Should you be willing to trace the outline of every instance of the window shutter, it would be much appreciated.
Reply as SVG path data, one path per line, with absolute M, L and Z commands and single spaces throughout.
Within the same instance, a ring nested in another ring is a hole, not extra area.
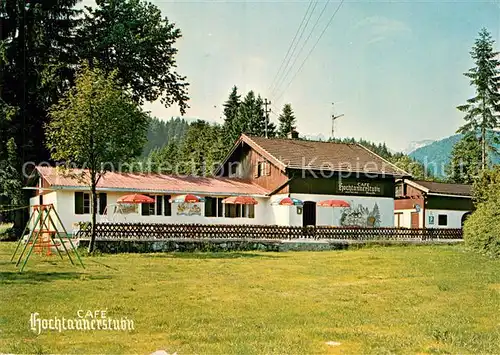
M 204 216 L 207 217 L 215 217 L 216 208 L 215 210 L 215 208 L 216 198 L 209 197 L 205 197 L 205 201 L 204 205 L 205 209 L 205 213 Z
M 266 174 L 264 175 L 269 176 L 271 175 L 270 168 L 270 163 L 268 162 L 265 163 L 266 170 Z
M 157 200 L 156 201 L 156 215 L 157 215 L 161 216 L 162 214 L 163 200 L 162 202 L 163 196 L 161 195 L 156 196 Z
M 150 214 L 150 204 L 148 203 L 142 203 L 141 206 L 141 215 L 144 216 L 149 216 Z
M 171 216 L 171 204 L 169 200 L 170 200 L 171 196 L 169 195 L 165 195 L 164 198 L 164 215 L 167 216 Z
M 105 209 L 106 211 L 106 207 L 108 204 L 108 194 L 104 193 L 100 193 L 99 196 L 99 214 L 104 214 Z
M 102 215 L 104 214 L 107 204 L 107 194 L 105 193 L 99 193 L 99 214 Z
M 83 214 L 83 192 L 75 192 L 74 195 L 74 204 L 75 202 L 74 208 L 75 214 Z
M 258 178 L 259 176 L 259 167 L 260 163 L 258 162 L 257 162 L 254 167 L 254 178 Z

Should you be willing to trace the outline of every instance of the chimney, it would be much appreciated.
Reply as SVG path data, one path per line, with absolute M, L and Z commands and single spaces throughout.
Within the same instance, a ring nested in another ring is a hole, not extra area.
M 290 132 L 287 137 L 289 139 L 297 139 L 299 138 L 299 134 L 293 126 Z

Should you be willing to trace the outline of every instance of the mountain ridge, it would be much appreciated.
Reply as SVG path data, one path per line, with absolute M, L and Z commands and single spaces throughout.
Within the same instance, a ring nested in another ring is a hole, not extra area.
M 421 147 L 408 154 L 411 157 L 428 167 L 435 176 L 442 177 L 446 177 L 445 168 L 450 162 L 453 146 L 463 138 L 463 134 L 455 134 L 435 141 L 427 145 Z M 491 157 L 491 159 L 493 164 L 500 164 L 500 158 L 497 154 Z M 500 132 L 495 132 L 496 136 L 500 139 Z M 498 144 L 496 148 L 500 148 Z

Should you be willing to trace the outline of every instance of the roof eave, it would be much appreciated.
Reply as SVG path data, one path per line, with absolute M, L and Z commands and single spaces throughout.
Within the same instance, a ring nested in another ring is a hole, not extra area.
M 126 188 L 112 187 L 97 187 L 97 192 L 140 192 L 168 194 L 181 194 L 190 193 L 200 195 L 214 195 L 235 196 L 239 196 L 241 195 L 255 197 L 268 197 L 265 192 L 259 193 L 248 193 L 226 192 L 215 191 L 211 192 L 202 191 L 186 190 L 151 189 Z M 88 191 L 90 187 L 84 186 L 54 185 L 52 185 L 50 189 L 54 190 L 79 191 Z M 50 190 L 47 187 L 46 190 Z
M 456 198 L 465 198 L 472 199 L 473 197 L 469 195 L 464 195 L 450 194 L 438 193 L 432 192 L 430 192 L 426 195 L 433 196 L 451 197 Z

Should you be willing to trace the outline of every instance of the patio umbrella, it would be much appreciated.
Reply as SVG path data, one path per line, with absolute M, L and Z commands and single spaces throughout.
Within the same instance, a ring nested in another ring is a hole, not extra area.
M 204 198 L 196 195 L 191 194 L 187 194 L 185 195 L 179 195 L 169 200 L 169 202 L 174 203 L 193 203 L 204 202 L 205 200 Z
M 317 203 L 317 206 L 322 207 L 350 207 L 350 204 L 347 202 L 343 200 L 339 200 L 330 199 L 326 200 L 320 201 Z M 332 216 L 333 218 L 333 214 L 332 212 Z
M 149 203 L 153 203 L 156 201 L 152 198 L 141 194 L 131 194 L 129 195 L 125 195 L 121 197 L 117 200 L 118 203 L 131 204 Z
M 288 197 L 284 197 L 272 203 L 273 205 L 292 206 L 301 206 L 303 205 L 303 201 L 300 200 L 295 198 Z
M 329 199 L 330 200 L 326 200 L 320 201 L 316 204 L 321 207 L 350 207 L 350 204 L 347 202 L 343 200 L 339 200 Z
M 227 204 L 234 204 L 251 205 L 255 205 L 259 203 L 253 198 L 249 196 L 232 196 L 234 197 L 229 197 L 223 200 L 222 199 L 222 203 Z

